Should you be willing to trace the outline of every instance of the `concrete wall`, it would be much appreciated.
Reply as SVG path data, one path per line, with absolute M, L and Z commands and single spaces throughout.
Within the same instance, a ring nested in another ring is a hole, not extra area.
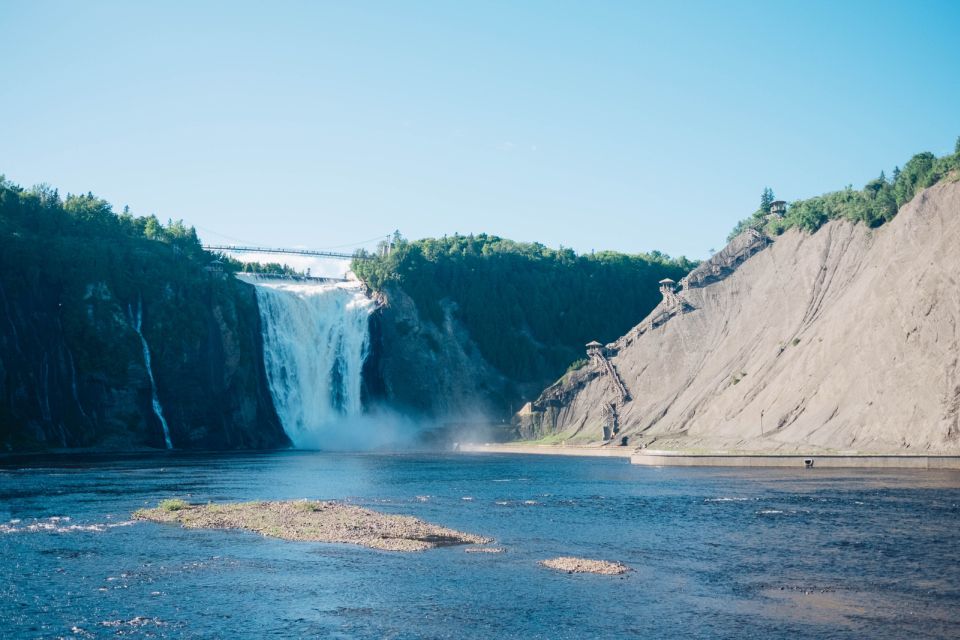
M 669 451 L 645 450 L 631 455 L 631 463 L 648 466 L 725 466 L 748 467 L 784 467 L 805 468 L 807 460 L 812 460 L 814 468 L 899 468 L 922 469 L 951 469 L 960 470 L 960 456 L 877 455 L 806 455 L 790 454 L 786 455 L 770 454 L 687 454 Z

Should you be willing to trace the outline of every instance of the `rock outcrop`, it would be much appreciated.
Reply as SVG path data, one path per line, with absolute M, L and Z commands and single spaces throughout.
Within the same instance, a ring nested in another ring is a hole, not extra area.
M 381 306 L 372 319 L 372 350 L 363 374 L 368 388 L 367 404 L 381 403 L 409 414 L 446 421 L 469 422 L 500 414 L 515 390 L 515 384 L 508 380 L 485 360 L 467 331 L 457 319 L 451 302 L 446 304 L 443 325 L 437 325 L 421 317 L 413 300 L 399 286 L 388 286 L 381 294 Z M 528 389 L 531 396 L 536 390 Z
M 877 230 L 841 221 L 829 222 L 813 235 L 791 229 L 768 246 L 767 239 L 746 234 L 689 274 L 681 291 L 666 298 L 645 320 L 604 350 L 631 397 L 617 411 L 619 435 L 630 437 L 630 444 L 667 448 L 774 451 L 827 451 L 960 453 L 960 182 L 947 180 L 918 194 L 893 220 Z M 590 364 L 555 383 L 519 419 L 527 438 L 556 433 L 569 440 L 601 440 L 605 409 L 616 397 L 608 374 Z

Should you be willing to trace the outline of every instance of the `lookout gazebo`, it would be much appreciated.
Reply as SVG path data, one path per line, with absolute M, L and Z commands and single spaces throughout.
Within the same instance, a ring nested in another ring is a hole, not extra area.
M 224 268 L 224 263 L 217 258 L 206 265 L 204 268 L 205 271 L 215 277 L 220 278 L 224 278 L 226 275 Z
M 660 288 L 660 292 L 666 296 L 675 293 L 675 288 L 676 282 L 669 278 L 665 278 L 659 281 Z
M 587 354 L 588 356 L 599 355 L 602 353 L 603 345 L 595 340 L 586 344 Z

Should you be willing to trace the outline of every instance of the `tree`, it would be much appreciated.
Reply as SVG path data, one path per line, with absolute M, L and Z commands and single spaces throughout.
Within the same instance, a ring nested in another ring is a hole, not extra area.
M 960 154 L 960 137 L 959 135 L 955 144 L 955 153 Z
M 884 173 L 882 171 L 879 177 L 867 183 L 864 188 L 864 191 L 869 197 L 874 198 L 883 189 L 888 186 Z
M 936 158 L 931 152 L 923 152 L 913 156 L 905 165 L 894 187 L 894 193 L 898 206 L 901 206 L 913 198 L 917 191 L 929 185 L 928 181 L 932 172 Z
M 149 239 L 155 240 L 159 240 L 163 238 L 164 234 L 162 225 L 154 214 L 146 218 L 144 228 L 144 236 Z
M 762 193 L 761 198 L 760 210 L 764 213 L 769 213 L 771 204 L 775 201 L 774 191 L 768 187 L 765 187 Z

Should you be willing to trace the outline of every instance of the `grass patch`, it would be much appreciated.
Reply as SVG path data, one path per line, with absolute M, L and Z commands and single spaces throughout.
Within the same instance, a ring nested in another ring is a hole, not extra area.
M 589 443 L 593 441 L 587 436 L 583 435 L 568 436 L 558 433 L 554 433 L 546 435 L 539 439 L 533 440 L 529 440 L 517 441 L 512 444 L 519 445 L 555 445 L 568 444 Z
M 159 502 L 159 508 L 164 511 L 171 512 L 179 511 L 189 507 L 189 503 L 181 499 L 169 499 Z

